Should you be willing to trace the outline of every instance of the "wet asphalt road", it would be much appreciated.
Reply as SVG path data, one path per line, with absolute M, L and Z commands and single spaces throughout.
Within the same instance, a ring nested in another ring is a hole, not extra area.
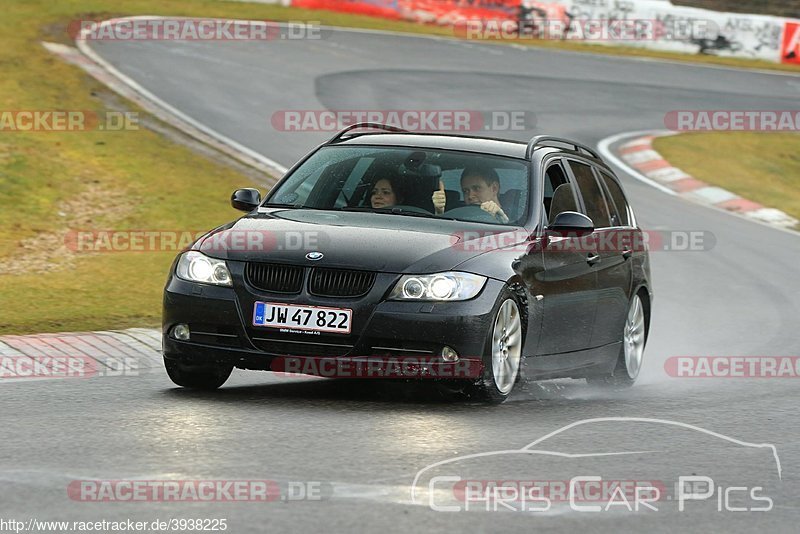
M 641 384 L 624 394 L 597 390 L 577 381 L 521 384 L 507 403 L 497 407 L 443 401 L 427 388 L 409 390 L 381 383 L 282 377 L 238 371 L 218 393 L 195 393 L 174 388 L 162 371 L 126 377 L 0 384 L 2 437 L 0 444 L 0 517 L 69 520 L 203 518 L 226 518 L 231 533 L 277 530 L 490 531 L 501 529 L 606 532 L 621 530 L 795 531 L 800 515 L 800 459 L 797 379 L 684 380 L 667 377 L 663 365 L 668 357 L 682 355 L 798 355 L 800 237 L 670 197 L 620 173 L 643 227 L 656 230 L 700 230 L 714 233 L 715 247 L 701 252 L 652 252 L 655 299 L 650 339 Z M 795 77 L 415 38 L 336 31 L 324 33 L 321 41 L 226 43 L 137 42 L 93 44 L 96 51 L 128 76 L 193 118 L 287 166 L 330 134 L 275 131 L 269 120 L 276 111 L 291 109 L 430 109 L 533 110 L 539 120 L 535 131 L 571 136 L 590 144 L 623 131 L 663 128 L 664 113 L 676 109 L 733 108 L 792 109 L 800 98 Z M 440 480 L 429 493 L 431 474 L 474 480 L 567 480 L 575 476 L 600 474 L 606 479 L 656 481 L 666 488 L 656 510 L 579 512 L 556 498 L 544 512 L 481 509 L 476 505 L 457 513 L 431 510 L 430 504 L 452 503 L 450 487 Z M 79 502 L 66 493 L 70 482 L 89 479 L 202 480 L 272 480 L 285 492 L 291 482 L 320 487 L 321 499 L 238 503 Z M 431 464 L 468 454 L 518 449 L 566 425 L 588 419 L 611 417 L 655 418 L 662 421 L 599 421 L 569 429 L 539 445 L 561 456 L 507 453 L 447 464 L 425 472 L 418 481 L 422 497 L 413 502 L 411 488 L 418 472 Z M 715 482 L 714 496 L 679 508 L 673 486 L 680 476 L 709 475 Z M 770 512 L 732 512 L 724 506 L 760 507 L 748 490 L 759 485 L 774 503 Z M 524 140 L 532 131 L 499 133 Z M 741 493 L 723 488 L 746 487 L 751 498 L 741 499 Z M 746 444 L 774 444 L 777 460 L 770 449 Z M 594 456 L 619 451 L 638 454 Z

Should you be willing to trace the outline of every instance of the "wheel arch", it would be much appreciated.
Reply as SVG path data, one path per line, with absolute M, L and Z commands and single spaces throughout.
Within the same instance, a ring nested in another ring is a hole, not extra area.
M 528 337 L 531 333 L 536 331 L 536 325 L 530 321 L 536 321 L 536 317 L 541 318 L 542 314 L 538 313 L 531 309 L 537 301 L 530 292 L 528 288 L 524 283 L 520 276 L 516 275 L 506 281 L 506 287 L 515 298 L 521 315 L 524 335 L 522 341 L 523 357 L 525 356 L 524 351 L 527 345 Z M 539 339 L 531 341 L 535 344 Z
M 646 339 L 649 337 L 651 317 L 652 294 L 649 288 L 645 285 L 640 285 L 632 295 L 638 295 L 642 303 L 645 316 L 645 331 Z

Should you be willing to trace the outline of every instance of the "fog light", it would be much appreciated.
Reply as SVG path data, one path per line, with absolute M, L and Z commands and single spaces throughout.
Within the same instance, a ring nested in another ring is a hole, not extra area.
M 441 351 L 441 356 L 444 361 L 450 363 L 457 362 L 459 359 L 457 352 L 449 346 L 444 346 Z
M 190 330 L 188 324 L 177 324 L 173 329 L 173 337 L 179 340 L 186 341 L 190 339 Z

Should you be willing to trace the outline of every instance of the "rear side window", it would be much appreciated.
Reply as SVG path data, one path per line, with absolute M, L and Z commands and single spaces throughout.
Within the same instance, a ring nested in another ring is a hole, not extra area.
M 590 166 L 585 164 L 570 160 L 569 164 L 574 174 L 586 208 L 586 215 L 593 221 L 595 228 L 602 228 L 611 226 L 609 210 L 600 187 Z
M 629 207 L 622 190 L 618 182 L 605 172 L 601 172 L 600 175 L 613 202 L 616 207 L 616 214 L 612 215 L 612 226 L 630 226 Z

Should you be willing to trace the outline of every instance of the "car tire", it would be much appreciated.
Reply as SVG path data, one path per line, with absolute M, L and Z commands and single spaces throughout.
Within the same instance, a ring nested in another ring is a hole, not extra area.
M 170 379 L 177 385 L 188 389 L 207 390 L 215 390 L 222 386 L 227 380 L 231 374 L 233 369 L 233 365 L 215 364 L 211 364 L 199 366 L 188 366 L 177 361 L 164 358 L 164 362 L 167 373 Z
M 507 288 L 501 293 L 494 311 L 491 327 L 488 334 L 484 351 L 482 375 L 470 388 L 470 397 L 491 404 L 500 404 L 506 400 L 520 377 L 522 351 L 526 330 L 526 316 L 520 302 L 524 302 L 517 293 Z
M 618 389 L 624 389 L 630 387 L 634 384 L 640 373 L 648 334 L 647 321 L 644 304 L 637 293 L 631 300 L 626 318 L 622 344 L 615 368 L 611 375 L 586 377 L 589 384 Z

